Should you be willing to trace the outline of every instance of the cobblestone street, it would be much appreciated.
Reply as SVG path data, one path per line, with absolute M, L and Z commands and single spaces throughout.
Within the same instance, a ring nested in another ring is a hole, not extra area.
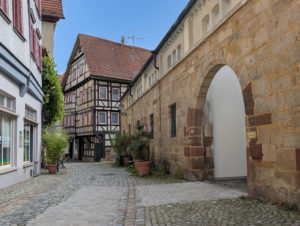
M 66 169 L 61 170 L 59 175 L 52 175 L 44 174 L 25 182 L 0 190 L 0 225 L 300 225 L 300 218 L 297 213 L 286 211 L 273 205 L 244 198 L 246 193 L 244 184 L 196 182 L 171 183 L 155 179 L 137 179 L 128 175 L 123 168 L 114 168 L 104 163 L 73 163 L 66 165 Z

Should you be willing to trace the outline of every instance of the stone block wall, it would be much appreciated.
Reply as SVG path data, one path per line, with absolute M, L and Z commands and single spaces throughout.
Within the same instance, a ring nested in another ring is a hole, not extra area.
M 247 134 L 247 159 L 249 195 L 262 197 L 276 201 L 300 202 L 300 34 L 300 2 L 296 0 L 250 0 L 220 27 L 192 51 L 151 89 L 144 94 L 141 98 L 123 112 L 122 119 L 122 131 L 128 132 L 129 123 L 133 129 L 138 119 L 149 125 L 150 115 L 154 113 L 154 139 L 151 145 L 152 156 L 156 162 L 163 158 L 168 159 L 171 165 L 171 172 L 174 173 L 178 170 L 184 170 L 186 179 L 194 180 L 201 180 L 213 177 L 213 160 L 208 147 L 212 139 L 203 137 L 203 123 L 202 115 L 206 95 L 211 81 L 218 70 L 225 65 L 230 66 L 237 75 L 240 83 L 244 99 Z M 170 137 L 170 105 L 176 103 L 177 117 L 177 135 L 174 139 Z

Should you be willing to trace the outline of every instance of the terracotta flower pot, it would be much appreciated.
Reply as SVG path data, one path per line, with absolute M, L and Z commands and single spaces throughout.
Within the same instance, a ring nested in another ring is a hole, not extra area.
M 124 157 L 123 160 L 123 164 L 126 168 L 128 165 L 129 157 Z
M 49 174 L 56 174 L 57 172 L 57 165 L 55 164 L 56 165 L 52 164 L 48 164 L 47 166 Z
M 152 162 L 150 161 L 143 161 L 139 160 L 139 162 L 135 162 L 135 167 L 137 170 L 139 174 L 139 176 L 143 176 L 150 175 L 151 170 L 151 166 Z

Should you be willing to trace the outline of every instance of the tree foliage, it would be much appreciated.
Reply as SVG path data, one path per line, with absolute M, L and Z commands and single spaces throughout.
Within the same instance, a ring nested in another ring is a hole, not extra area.
M 44 94 L 43 106 L 42 117 L 42 121 L 43 127 L 53 126 L 57 121 L 62 120 L 64 113 L 64 105 L 62 89 L 58 79 L 59 75 L 55 69 L 56 66 L 53 59 L 46 55 L 42 59 L 43 64 L 42 77 L 42 87 Z

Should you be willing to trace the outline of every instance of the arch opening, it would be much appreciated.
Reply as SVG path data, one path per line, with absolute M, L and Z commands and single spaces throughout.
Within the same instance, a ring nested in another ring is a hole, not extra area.
M 203 139 L 207 158 L 213 159 L 213 163 L 210 170 L 213 171 L 214 178 L 247 178 L 247 159 L 246 134 L 245 111 L 243 96 L 239 81 L 236 74 L 228 65 L 218 65 L 207 77 L 205 82 L 207 87 L 202 87 L 207 92 L 202 94 L 202 100 L 203 118 Z

